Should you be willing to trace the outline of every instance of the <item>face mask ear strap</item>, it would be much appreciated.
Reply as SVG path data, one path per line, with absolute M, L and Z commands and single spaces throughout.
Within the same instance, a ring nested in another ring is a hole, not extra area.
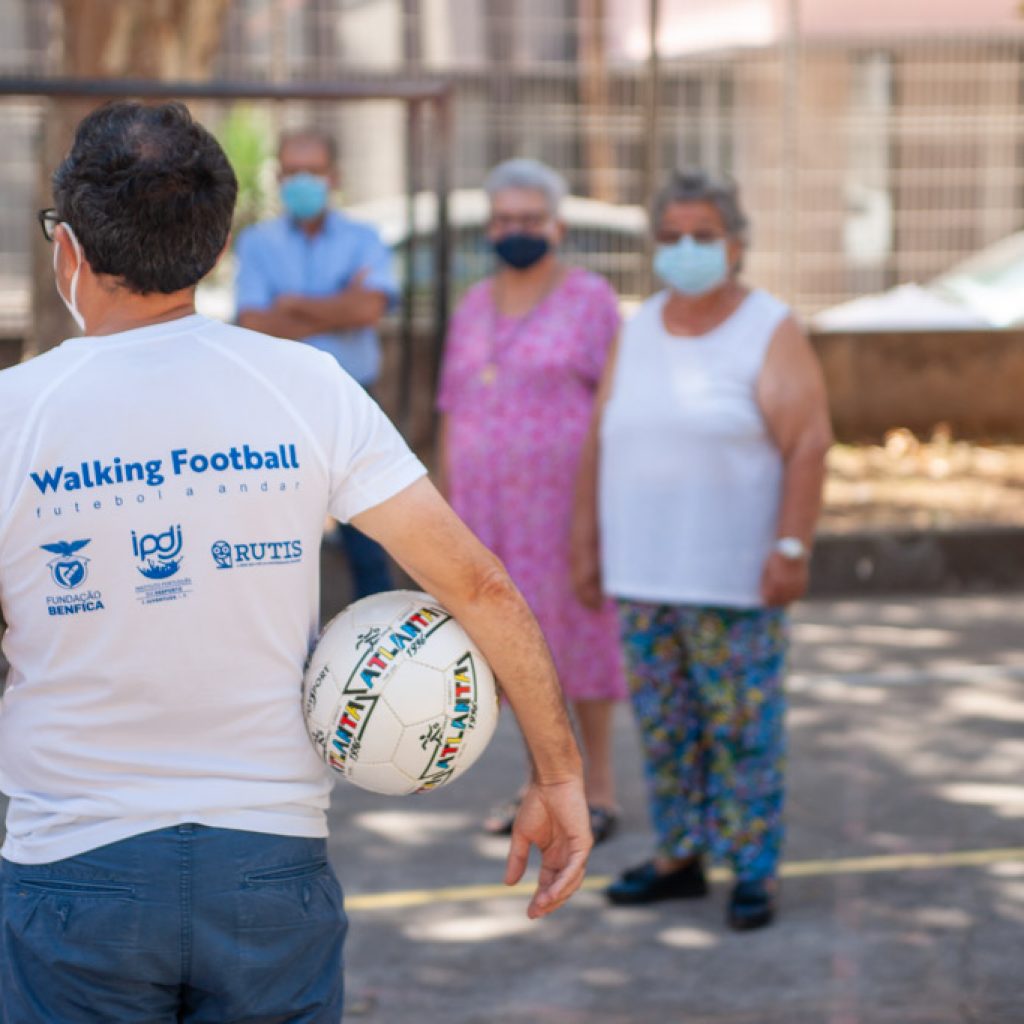
M 77 306 L 77 287 L 80 273 L 84 259 L 84 252 L 71 225 L 65 222 L 61 222 L 61 226 L 65 229 L 74 249 L 77 261 L 76 266 L 71 278 L 69 289 L 69 298 L 65 299 L 61 294 L 71 315 L 81 330 L 85 330 L 84 320 Z M 56 270 L 60 249 L 60 242 L 56 240 L 54 250 L 54 269 Z

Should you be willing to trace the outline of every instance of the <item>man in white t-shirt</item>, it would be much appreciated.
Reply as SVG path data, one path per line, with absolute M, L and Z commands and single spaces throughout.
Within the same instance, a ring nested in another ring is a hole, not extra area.
M 541 849 L 543 868 L 528 913 L 537 918 L 561 906 L 583 879 L 590 839 L 577 750 L 542 635 L 499 562 L 477 542 L 425 479 L 423 468 L 376 405 L 329 355 L 195 315 L 194 290 L 226 245 L 238 186 L 219 144 L 179 106 L 118 102 L 95 111 L 80 124 L 72 150 L 53 176 L 56 207 L 39 218 L 53 244 L 56 287 L 86 334 L 0 375 L 0 587 L 10 673 L 0 709 L 0 788 L 11 798 L 0 870 L 0 1017 L 6 1024 L 194 1020 L 334 1023 L 341 1018 L 344 911 L 324 845 L 330 777 L 305 734 L 299 698 L 302 667 L 317 630 L 319 539 L 325 514 L 353 523 L 378 542 L 464 624 L 492 665 L 526 735 L 536 769 L 512 838 L 505 881 L 520 879 L 532 843 Z M 242 565 L 224 551 L 260 552 Z

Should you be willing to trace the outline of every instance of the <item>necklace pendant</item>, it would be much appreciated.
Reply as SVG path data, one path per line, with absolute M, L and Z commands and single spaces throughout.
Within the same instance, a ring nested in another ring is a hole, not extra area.
M 497 366 L 493 363 L 489 363 L 485 365 L 480 374 L 480 378 L 483 384 L 487 386 L 491 386 L 495 383 L 497 376 Z

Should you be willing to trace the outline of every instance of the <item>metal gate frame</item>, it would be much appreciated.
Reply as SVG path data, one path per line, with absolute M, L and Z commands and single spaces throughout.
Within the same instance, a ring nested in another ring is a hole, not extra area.
M 225 81 L 163 81 L 144 79 L 73 78 L 69 77 L 39 78 L 0 76 L 0 98 L 20 97 L 113 99 L 119 98 L 236 101 L 240 100 L 342 102 L 393 100 L 404 103 L 406 111 L 406 256 L 403 269 L 403 297 L 400 334 L 398 420 L 407 427 L 411 415 L 414 329 L 413 314 L 415 250 L 415 198 L 418 182 L 424 107 L 431 108 L 435 157 L 433 170 L 436 217 L 434 244 L 435 290 L 432 321 L 431 378 L 436 378 L 450 310 L 451 252 L 449 209 L 453 129 L 452 87 L 444 81 L 397 78 L 365 78 L 335 83 L 249 83 Z

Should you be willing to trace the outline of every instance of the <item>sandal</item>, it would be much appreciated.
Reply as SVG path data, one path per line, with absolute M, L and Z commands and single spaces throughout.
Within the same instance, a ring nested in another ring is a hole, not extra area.
M 594 806 L 589 807 L 590 824 L 594 844 L 596 845 L 610 838 L 616 831 L 618 827 L 619 819 L 618 813 L 609 808 Z
M 518 796 L 494 808 L 484 820 L 482 828 L 485 833 L 496 836 L 506 836 L 511 835 L 515 819 L 522 799 Z

